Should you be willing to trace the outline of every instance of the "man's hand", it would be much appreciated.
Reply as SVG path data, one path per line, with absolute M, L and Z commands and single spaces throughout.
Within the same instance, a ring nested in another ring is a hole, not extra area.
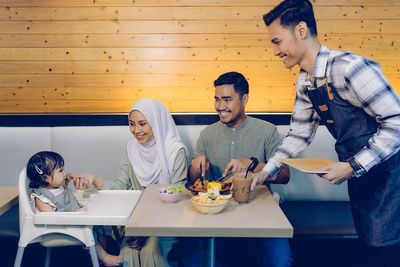
M 331 164 L 330 164 L 322 168 L 316 169 L 319 171 L 326 171 L 329 173 L 323 174 L 317 174 L 321 177 L 328 180 L 331 184 L 340 184 L 345 181 L 351 178 L 352 178 L 353 172 L 354 172 L 352 167 L 351 166 L 348 162 L 336 162 Z
M 261 171 L 254 174 L 250 189 L 253 191 L 257 185 L 262 185 L 266 180 L 269 175 L 263 170 L 261 170 Z
M 199 176 L 203 176 L 203 178 L 210 167 L 210 163 L 208 159 L 205 155 L 201 155 L 192 160 L 192 161 L 191 165 L 189 169 L 189 173 L 191 178 L 194 179 L 198 178 Z
M 227 165 L 224 171 L 222 176 L 226 176 L 231 173 L 237 172 L 246 171 L 252 161 L 251 160 L 246 158 L 247 159 L 232 159 Z

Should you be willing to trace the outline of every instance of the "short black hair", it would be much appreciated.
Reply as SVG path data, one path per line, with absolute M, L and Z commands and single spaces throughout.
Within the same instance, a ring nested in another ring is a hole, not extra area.
M 27 175 L 30 180 L 29 188 L 38 188 L 43 186 L 47 186 L 49 184 L 46 180 L 46 176 L 51 176 L 53 172 L 56 168 L 60 168 L 64 166 L 64 161 L 63 157 L 59 154 L 55 152 L 49 151 L 42 151 L 33 155 L 29 160 L 27 164 Z
M 283 0 L 279 5 L 274 8 L 269 12 L 262 17 L 266 25 L 268 26 L 274 21 L 278 18 L 280 18 L 280 25 L 284 26 L 288 26 L 293 28 L 297 25 L 302 21 L 306 22 L 308 28 L 312 36 L 317 36 L 317 30 L 316 21 L 314 16 L 313 7 L 309 0 Z
M 246 79 L 241 73 L 235 72 L 229 72 L 223 74 L 219 76 L 217 80 L 214 81 L 214 87 L 227 84 L 233 84 L 236 93 L 238 93 L 241 98 L 245 95 L 249 93 L 249 85 Z

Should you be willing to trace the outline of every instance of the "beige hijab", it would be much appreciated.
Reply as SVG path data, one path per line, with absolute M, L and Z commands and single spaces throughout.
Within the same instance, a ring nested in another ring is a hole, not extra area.
M 143 98 L 134 103 L 129 114 L 134 110 L 142 112 L 152 129 L 154 135 L 153 138 L 144 144 L 140 144 L 132 134 L 128 141 L 127 150 L 128 156 L 134 171 L 136 177 L 142 186 L 156 183 L 163 184 L 170 184 L 172 172 L 177 152 L 183 147 L 187 154 L 187 150 L 180 137 L 172 117 L 165 106 L 159 101 L 153 99 Z

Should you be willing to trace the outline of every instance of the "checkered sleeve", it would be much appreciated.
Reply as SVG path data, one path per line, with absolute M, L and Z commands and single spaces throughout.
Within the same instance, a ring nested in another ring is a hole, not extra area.
M 345 79 L 351 94 L 357 98 L 353 101 L 360 103 L 365 112 L 374 117 L 379 124 L 378 130 L 370 139 L 365 147 L 354 156 L 354 159 L 367 171 L 377 164 L 395 154 L 400 148 L 400 96 L 395 92 L 382 72 L 380 65 L 376 62 L 362 57 L 348 65 L 345 74 Z
M 290 157 L 294 157 L 308 146 L 314 138 L 320 119 L 319 115 L 314 110 L 310 101 L 303 91 L 302 75 L 300 73 L 296 89 L 297 92 L 293 112 L 291 119 L 289 132 L 283 140 L 281 145 L 277 148 L 275 155 L 270 159 L 263 169 L 271 178 L 277 175 L 283 166 L 280 162 L 281 159 Z

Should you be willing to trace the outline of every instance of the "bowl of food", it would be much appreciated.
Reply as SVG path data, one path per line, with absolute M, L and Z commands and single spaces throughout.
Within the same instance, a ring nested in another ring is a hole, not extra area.
M 161 187 L 158 192 L 159 194 L 160 199 L 164 202 L 168 203 L 172 203 L 176 202 L 182 197 L 184 189 L 182 185 L 168 185 L 165 187 Z
M 229 201 L 230 200 L 225 200 L 221 202 L 217 203 L 202 203 L 192 200 L 193 207 L 199 212 L 201 213 L 208 214 L 216 214 L 220 212 L 225 208 Z
M 195 210 L 202 213 L 207 214 L 216 214 L 220 212 L 225 208 L 228 203 L 230 198 L 231 198 L 231 194 L 227 195 L 222 195 L 213 192 L 203 193 L 200 192 L 199 195 L 193 196 L 191 199 L 191 201 Z

